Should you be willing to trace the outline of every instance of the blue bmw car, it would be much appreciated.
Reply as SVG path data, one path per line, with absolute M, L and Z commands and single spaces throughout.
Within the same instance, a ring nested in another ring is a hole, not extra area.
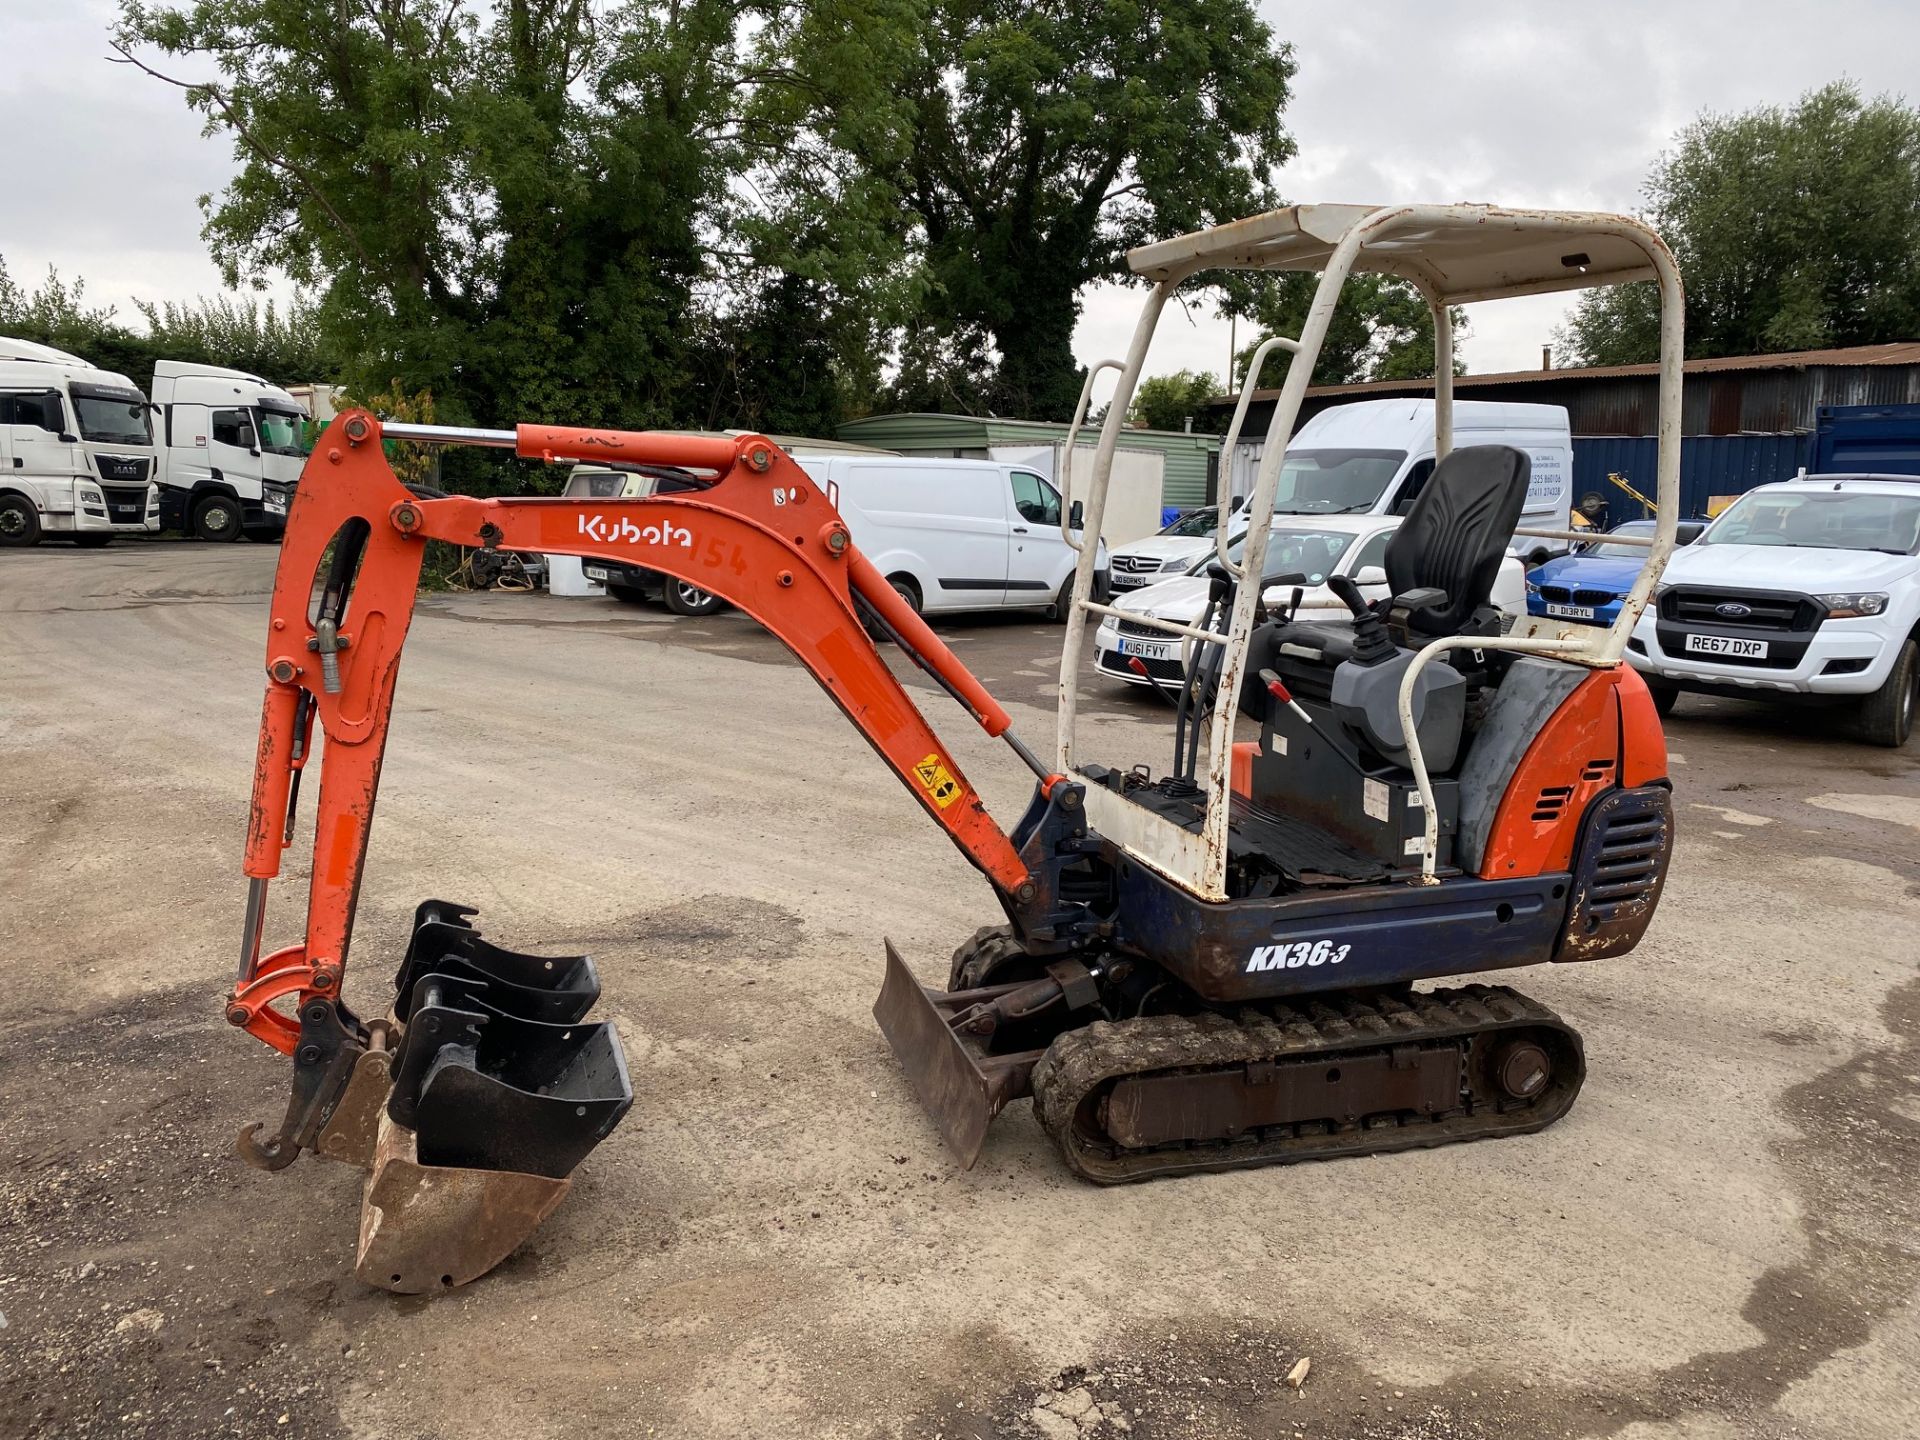
M 1617 619 L 1620 602 L 1642 570 L 1647 554 L 1647 546 L 1615 542 L 1604 536 L 1574 552 L 1548 561 L 1528 574 L 1526 586 L 1529 615 L 1610 625 Z M 1632 535 L 1652 539 L 1656 522 L 1644 520 L 1623 523 L 1608 535 Z M 1679 520 L 1676 543 L 1690 545 L 1706 527 L 1706 520 Z

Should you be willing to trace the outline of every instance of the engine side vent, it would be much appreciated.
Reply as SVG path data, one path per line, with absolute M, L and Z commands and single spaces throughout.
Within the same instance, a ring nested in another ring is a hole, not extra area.
M 1569 786 L 1544 787 L 1538 795 L 1530 818 L 1537 823 L 1550 823 L 1560 819 L 1573 793 L 1573 787 Z
M 1580 778 L 1584 783 L 1595 783 L 1607 781 L 1611 778 L 1614 768 L 1614 761 L 1608 758 L 1590 760 L 1582 770 Z
M 1663 888 L 1672 841 L 1673 822 L 1670 793 L 1661 785 L 1609 790 L 1593 803 L 1584 818 L 1572 868 L 1572 903 L 1555 961 L 1598 959 L 1631 951 L 1649 924 Z

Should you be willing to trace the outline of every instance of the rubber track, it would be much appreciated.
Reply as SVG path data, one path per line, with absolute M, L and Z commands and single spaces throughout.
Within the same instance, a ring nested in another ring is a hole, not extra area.
M 1580 1037 L 1551 1011 L 1507 987 L 1472 986 L 1404 997 L 1327 994 L 1296 1002 L 1244 1007 L 1235 1014 L 1166 1015 L 1093 1023 L 1059 1036 L 1033 1071 L 1034 1111 L 1072 1170 L 1097 1184 L 1119 1184 L 1169 1175 L 1391 1152 L 1535 1131 L 1560 1119 L 1575 1098 L 1585 1074 Z M 1272 1126 L 1244 1136 L 1133 1150 L 1088 1135 L 1083 1109 L 1096 1110 L 1101 1088 L 1125 1076 L 1239 1067 L 1255 1061 L 1329 1061 L 1406 1044 L 1465 1043 L 1475 1036 L 1524 1032 L 1544 1045 L 1552 1061 L 1553 1081 L 1541 1095 L 1525 1102 L 1473 1097 L 1456 1110 L 1436 1117 L 1389 1118 L 1346 1130 L 1323 1123 Z

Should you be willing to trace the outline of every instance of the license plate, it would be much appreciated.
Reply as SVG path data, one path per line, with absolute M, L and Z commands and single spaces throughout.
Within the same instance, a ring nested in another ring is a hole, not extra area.
M 1720 655 L 1742 658 L 1766 658 L 1769 650 L 1769 642 L 1750 639 L 1698 634 L 1688 634 L 1685 639 L 1684 650 L 1690 653 Z
M 111 505 L 108 510 L 112 518 L 116 520 L 127 521 L 137 521 L 145 518 L 143 509 L 135 505 Z
M 1128 637 L 1121 637 L 1118 642 L 1120 654 L 1145 660 L 1164 661 L 1178 659 L 1180 647 L 1177 642 L 1159 642 Z
M 604 582 L 609 579 L 609 572 L 606 568 L 589 566 L 583 568 L 583 574 L 586 579 Z
M 1595 607 L 1549 602 L 1546 606 L 1546 612 L 1551 617 L 1581 620 L 1590 620 L 1595 618 Z
M 1147 584 L 1158 576 L 1139 575 L 1123 572 L 1111 572 L 1109 577 L 1110 589 L 1125 589 L 1139 587 Z

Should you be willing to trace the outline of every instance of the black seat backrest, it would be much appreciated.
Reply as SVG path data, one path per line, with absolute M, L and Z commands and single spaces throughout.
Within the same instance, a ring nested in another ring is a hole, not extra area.
M 1409 628 L 1426 639 L 1458 633 L 1472 614 L 1486 604 L 1527 496 L 1531 465 L 1528 454 L 1509 446 L 1489 445 L 1454 449 L 1438 465 L 1385 550 L 1385 571 L 1393 595 L 1431 586 L 1446 591 L 1447 605 L 1413 613 Z

